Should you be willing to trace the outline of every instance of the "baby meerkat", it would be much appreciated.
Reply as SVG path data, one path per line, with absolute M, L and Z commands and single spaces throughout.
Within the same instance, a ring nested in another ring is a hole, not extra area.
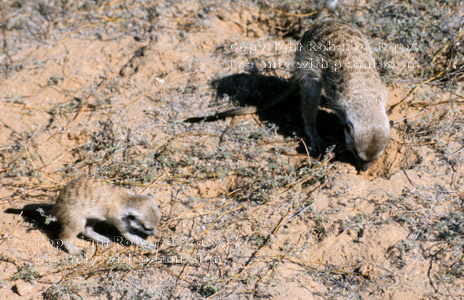
M 139 236 L 156 235 L 156 228 L 160 221 L 161 215 L 157 204 L 151 195 L 136 195 L 126 189 L 109 184 L 101 180 L 80 177 L 69 182 L 60 193 L 51 212 L 63 226 L 59 237 L 67 251 L 73 255 L 81 255 L 85 252 L 73 244 L 71 239 L 75 237 L 80 233 L 93 240 L 100 243 L 112 243 L 109 238 L 94 231 L 93 226 L 96 220 L 103 221 L 114 226 L 124 238 L 133 243 L 141 246 L 148 250 L 152 250 L 156 247 Z
M 327 107 L 336 113 L 344 127 L 346 148 L 353 153 L 357 160 L 359 169 L 365 171 L 382 154 L 388 143 L 390 132 L 390 127 L 385 108 L 388 93 L 376 70 L 372 50 L 368 42 L 361 32 L 346 23 L 331 19 L 326 19 L 314 25 L 304 34 L 295 56 L 293 75 L 290 81 L 290 87 L 279 96 L 260 107 L 251 106 L 232 109 L 203 119 L 208 121 L 237 115 L 250 114 L 270 108 L 287 98 L 294 92 L 299 90 L 301 107 L 306 134 L 309 138 L 312 150 L 320 153 L 325 146 L 316 129 L 316 123 L 319 106 Z M 197 121 L 201 118 L 191 118 L 186 121 Z

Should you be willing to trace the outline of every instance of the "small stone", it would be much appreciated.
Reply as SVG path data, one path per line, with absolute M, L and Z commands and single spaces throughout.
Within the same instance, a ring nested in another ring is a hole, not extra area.
M 34 286 L 28 282 L 20 281 L 21 282 L 17 282 L 12 288 L 12 291 L 21 296 L 24 296 L 30 294 L 34 288 Z

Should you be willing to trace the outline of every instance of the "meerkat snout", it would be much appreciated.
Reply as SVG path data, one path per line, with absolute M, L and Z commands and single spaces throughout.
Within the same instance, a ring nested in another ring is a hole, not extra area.
M 380 123 L 368 126 L 357 124 L 360 122 L 353 122 L 348 121 L 344 128 L 345 136 L 346 149 L 352 152 L 356 159 L 357 163 L 357 169 L 364 172 L 371 166 L 373 162 L 379 158 L 388 144 L 390 132 L 390 127 L 388 119 L 385 114 L 384 116 L 377 117 Z
M 127 226 L 127 231 L 137 234 L 145 236 L 156 235 L 156 228 L 159 224 L 161 217 L 161 215 L 155 200 L 152 195 L 138 195 L 132 197 L 132 201 L 128 202 L 126 205 L 125 217 L 122 217 L 126 220 Z M 136 209 L 132 208 L 138 206 L 138 203 L 147 203 L 148 207 L 144 210 Z
M 71 255 L 83 255 L 84 251 L 73 244 L 71 239 L 81 234 L 90 239 L 100 243 L 109 243 L 113 242 L 106 236 L 94 231 L 95 220 L 103 221 L 115 227 L 125 239 L 148 250 L 157 248 L 142 238 L 156 234 L 156 229 L 162 217 L 157 204 L 152 195 L 136 195 L 126 189 L 114 186 L 103 181 L 82 177 L 73 180 L 65 186 L 60 193 L 52 210 L 52 214 L 57 217 L 62 226 L 62 231 L 59 236 L 63 246 Z

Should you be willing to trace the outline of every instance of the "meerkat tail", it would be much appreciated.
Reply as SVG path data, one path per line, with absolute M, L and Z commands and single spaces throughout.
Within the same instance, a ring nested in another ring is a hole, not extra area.
M 255 106 L 241 107 L 235 108 L 222 112 L 217 113 L 213 115 L 202 117 L 194 117 L 184 120 L 184 122 L 194 123 L 204 121 L 209 122 L 236 116 L 242 115 L 253 114 L 267 110 L 275 106 L 280 103 L 287 98 L 294 92 L 298 89 L 298 86 L 292 82 L 291 82 L 289 87 L 282 93 L 268 102 L 260 106 Z
M 253 106 L 248 106 L 250 107 L 243 107 L 231 109 L 223 112 L 217 113 L 213 115 L 202 117 L 194 117 L 184 120 L 184 122 L 194 123 L 204 121 L 209 122 L 227 118 L 227 117 L 231 117 L 240 115 L 253 114 L 258 112 L 258 108 Z

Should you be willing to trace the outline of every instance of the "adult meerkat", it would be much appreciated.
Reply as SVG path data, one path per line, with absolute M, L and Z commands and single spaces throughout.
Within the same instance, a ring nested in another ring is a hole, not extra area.
M 300 89 L 301 105 L 305 127 L 305 132 L 311 140 L 311 145 L 316 149 L 320 150 L 323 144 L 316 130 L 316 121 L 318 110 L 320 104 L 334 110 L 344 126 L 346 148 L 354 154 L 358 162 L 358 167 L 364 172 L 382 154 L 388 143 L 390 132 L 390 126 L 385 107 L 388 95 L 386 88 L 383 84 L 376 69 L 371 47 L 361 32 L 343 22 L 332 20 L 327 20 L 313 26 L 304 34 L 295 58 L 294 82 Z
M 309 137 L 312 149 L 320 153 L 325 146 L 316 129 L 316 123 L 319 105 L 324 106 L 334 111 L 340 119 L 344 127 L 346 148 L 352 152 L 357 160 L 359 169 L 365 171 L 382 154 L 388 143 L 390 132 L 390 127 L 385 108 L 388 93 L 376 70 L 372 50 L 367 40 L 360 31 L 343 22 L 331 19 L 327 19 L 314 25 L 306 32 L 301 40 L 295 56 L 293 75 L 290 81 L 290 88 L 274 99 L 261 107 L 255 106 L 236 108 L 203 119 L 209 120 L 245 114 L 252 114 L 270 108 L 290 96 L 294 91 L 299 90 L 303 118 L 305 126 L 305 133 Z M 191 118 L 186 121 L 197 121 L 201 118 Z
M 126 240 L 152 251 L 156 247 L 144 240 L 140 235 L 155 235 L 161 216 L 159 209 L 156 202 L 151 195 L 136 195 L 123 188 L 114 186 L 103 181 L 81 177 L 70 181 L 61 191 L 51 212 L 63 226 L 59 237 L 67 251 L 73 255 L 81 255 L 85 252 L 73 244 L 71 239 L 75 237 L 80 233 L 93 240 L 100 243 L 111 243 L 112 241 L 107 237 L 95 232 L 93 226 L 96 220 L 103 221 L 115 227 Z

